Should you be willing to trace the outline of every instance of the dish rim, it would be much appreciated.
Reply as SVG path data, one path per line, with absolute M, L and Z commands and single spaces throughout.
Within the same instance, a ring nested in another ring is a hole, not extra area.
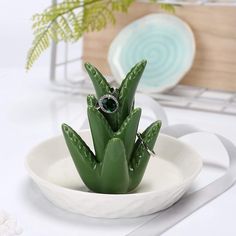
M 190 182 L 191 182 L 195 179 L 202 169 L 203 163 L 202 159 L 199 153 L 191 146 L 183 141 L 168 135 L 161 133 L 158 135 L 166 137 L 180 143 L 189 149 L 190 151 L 195 153 L 195 157 L 197 157 L 198 161 L 198 166 L 196 166 L 196 170 L 188 177 L 183 179 L 180 183 L 176 183 L 163 191 L 156 191 L 158 190 L 143 192 L 137 192 L 133 193 L 131 192 L 123 194 L 110 194 L 91 192 L 84 191 L 78 190 L 73 189 L 62 186 L 49 181 L 41 177 L 32 170 L 29 163 L 32 158 L 33 160 L 33 152 L 41 146 L 49 142 L 54 140 L 63 138 L 63 135 L 58 135 L 45 140 L 33 147 L 26 157 L 25 162 L 25 167 L 29 175 L 37 184 L 43 184 L 44 188 L 45 186 L 50 189 L 57 189 L 55 190 L 70 192 L 74 194 L 83 194 L 93 196 L 95 195 L 100 197 L 103 196 L 118 197 L 122 198 L 126 197 L 130 198 L 135 197 L 142 195 L 163 194 L 163 193 L 171 191 L 172 189 L 181 188 L 184 186 L 188 186 Z M 79 133 L 83 133 L 91 131 L 88 129 L 83 129 L 79 131 Z

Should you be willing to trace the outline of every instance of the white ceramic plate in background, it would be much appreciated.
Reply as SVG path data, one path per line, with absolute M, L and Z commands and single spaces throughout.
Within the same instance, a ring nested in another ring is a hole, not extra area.
M 102 194 L 90 192 L 85 186 L 79 176 L 75 168 L 65 143 L 63 136 L 56 137 L 45 141 L 33 149 L 28 156 L 26 162 L 26 166 L 29 174 L 47 198 L 55 205 L 69 211 L 94 217 L 113 218 L 132 217 L 136 217 L 150 214 L 164 209 L 175 203 L 186 191 L 200 171 L 202 166 L 202 162 L 201 158 L 194 149 L 183 142 L 168 136 L 160 134 L 154 149 L 158 154 L 158 158 L 151 158 L 143 179 L 140 185 L 135 192 L 124 194 Z M 92 142 L 91 136 L 89 130 L 78 132 L 84 140 L 91 146 Z
M 137 90 L 148 92 L 160 92 L 169 89 L 177 84 L 189 70 L 192 66 L 195 54 L 195 43 L 194 36 L 189 26 L 181 19 L 173 15 L 160 13 L 158 14 L 151 14 L 143 17 L 135 21 L 123 28 L 111 43 L 108 54 L 108 60 L 112 73 L 116 80 L 120 83 L 133 65 L 144 59 L 148 61 L 147 65 Z

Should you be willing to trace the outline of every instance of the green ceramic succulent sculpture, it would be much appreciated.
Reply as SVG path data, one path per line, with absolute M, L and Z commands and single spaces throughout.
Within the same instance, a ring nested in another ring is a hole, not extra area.
M 135 92 L 147 62 L 144 60 L 135 65 L 127 75 L 118 89 L 112 88 L 100 72 L 95 67 L 88 63 L 85 63 L 85 67 L 93 83 L 96 93 L 96 97 L 90 94 L 87 98 L 88 110 L 88 116 L 94 147 L 95 155 L 82 139 L 72 128 L 65 124 L 62 125 L 63 133 L 69 150 L 73 159 L 75 165 L 83 181 L 88 188 L 94 192 L 115 194 L 122 193 L 126 193 L 135 189 L 141 181 L 150 157 L 150 152 L 146 149 L 152 150 L 154 146 L 161 126 L 161 122 L 157 121 L 153 123 L 141 134 L 141 138 L 137 138 L 137 133 L 141 112 L 141 108 L 134 108 L 134 98 Z

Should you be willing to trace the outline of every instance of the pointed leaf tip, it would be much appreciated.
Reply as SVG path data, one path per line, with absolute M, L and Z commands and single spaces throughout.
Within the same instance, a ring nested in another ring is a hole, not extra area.
M 144 58 L 141 62 L 140 60 L 140 64 L 143 64 L 141 65 L 146 66 L 147 62 L 146 58 L 145 60 Z
M 135 68 L 138 72 L 140 70 L 144 71 L 145 68 L 147 64 L 147 60 L 143 60 L 139 62 L 135 65 Z
M 64 131 L 68 131 L 69 130 L 69 126 L 67 124 L 63 123 L 61 126 L 62 130 Z
M 84 65 L 86 70 L 87 71 L 90 78 L 92 82 L 96 92 L 97 98 L 99 98 L 104 95 L 110 92 L 110 86 L 106 79 L 102 74 L 96 67 L 91 64 L 86 62 Z
M 93 65 L 87 62 L 86 63 L 85 61 L 84 66 L 88 73 L 89 72 L 93 72 L 91 73 L 95 75 L 96 73 L 95 69 Z
M 153 123 L 153 127 L 154 131 L 159 130 L 160 130 L 162 124 L 161 120 L 157 120 L 157 121 Z

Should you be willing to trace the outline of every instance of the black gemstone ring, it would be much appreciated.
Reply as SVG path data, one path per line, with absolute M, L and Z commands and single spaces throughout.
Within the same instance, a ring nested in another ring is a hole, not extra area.
M 103 112 L 108 113 L 112 113 L 116 112 L 119 106 L 119 104 L 117 98 L 113 95 L 111 94 L 107 94 L 103 96 L 98 100 L 98 106 L 97 108 L 102 110 Z

